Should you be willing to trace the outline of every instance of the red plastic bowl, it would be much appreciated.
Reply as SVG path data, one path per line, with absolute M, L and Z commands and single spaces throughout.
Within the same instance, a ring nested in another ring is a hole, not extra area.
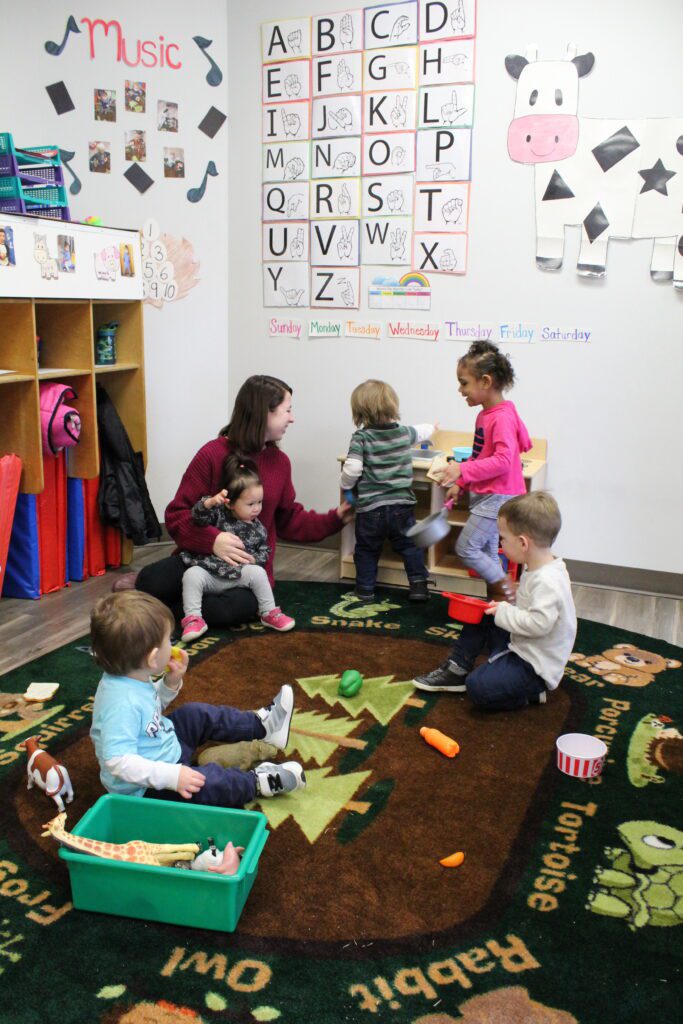
M 449 616 L 462 622 L 468 624 L 476 624 L 481 622 L 485 610 L 490 606 L 490 602 L 480 599 L 464 595 L 443 592 L 442 596 L 449 598 L 448 611 Z

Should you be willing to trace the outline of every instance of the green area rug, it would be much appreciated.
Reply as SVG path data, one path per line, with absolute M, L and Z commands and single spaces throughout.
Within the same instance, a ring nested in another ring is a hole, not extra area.
M 67 808 L 67 829 L 73 826 L 102 793 L 88 733 L 92 699 L 99 675 L 83 638 L 0 679 L 0 1023 L 5 1024 L 208 1024 L 212 1021 L 323 1024 L 391 1021 L 400 1024 L 623 1024 L 675 1017 L 683 916 L 683 823 L 681 817 L 683 652 L 662 642 L 583 620 L 565 681 L 545 705 L 493 716 L 475 711 L 465 696 L 423 694 L 409 684 L 412 676 L 439 663 L 458 632 L 440 596 L 413 608 L 398 591 L 385 590 L 375 605 L 361 606 L 338 584 L 279 583 L 278 598 L 298 628 L 279 636 L 254 623 L 226 633 L 210 632 L 190 646 L 191 663 L 181 700 L 205 700 L 254 709 L 269 701 L 284 681 L 295 687 L 296 711 L 287 755 L 305 763 L 308 785 L 303 791 L 254 805 L 267 815 L 270 835 L 236 932 L 230 934 L 83 912 L 73 908 L 68 870 L 53 839 L 41 837 L 41 826 L 57 814 L 53 801 L 27 785 L 23 739 L 40 731 L 48 749 L 69 768 L 76 798 Z M 609 748 L 604 775 L 590 781 L 573 780 L 556 770 L 554 746 L 557 735 L 575 730 L 600 736 Z M 420 738 L 421 725 L 434 726 L 460 742 L 460 756 L 447 759 Z M 21 695 L 31 681 L 56 681 L 60 690 L 46 706 L 25 704 Z M 351 667 L 364 674 L 364 688 L 352 699 L 337 696 L 339 676 Z M 438 861 L 460 849 L 466 856 L 459 869 L 443 868 Z

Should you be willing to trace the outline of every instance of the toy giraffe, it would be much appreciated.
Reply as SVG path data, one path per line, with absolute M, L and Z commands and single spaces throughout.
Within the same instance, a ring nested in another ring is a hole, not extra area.
M 133 840 L 123 844 L 117 844 L 75 835 L 65 830 L 66 813 L 60 813 L 44 826 L 43 837 L 51 836 L 69 849 L 103 858 L 157 866 L 167 866 L 179 861 L 192 861 L 198 853 L 201 846 L 195 843 L 183 844 L 167 844 L 151 843 L 139 840 Z

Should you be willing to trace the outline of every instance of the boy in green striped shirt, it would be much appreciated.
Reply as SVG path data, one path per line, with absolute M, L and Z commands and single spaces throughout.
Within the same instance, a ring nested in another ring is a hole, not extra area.
M 402 557 L 409 583 L 409 599 L 413 601 L 427 601 L 429 596 L 427 586 L 428 575 L 424 562 L 424 554 L 404 533 L 415 523 L 414 508 L 416 500 L 412 487 L 413 476 L 411 448 L 429 439 L 435 430 L 435 424 L 404 426 L 399 423 L 399 402 L 395 391 L 388 383 L 376 380 L 368 380 L 356 387 L 351 396 L 352 419 L 358 429 L 352 434 L 347 457 L 342 468 L 341 487 L 345 490 L 356 489 L 355 520 L 356 541 L 354 555 L 356 571 L 356 596 L 367 601 L 373 600 L 379 559 L 385 539 L 389 539 L 393 550 Z

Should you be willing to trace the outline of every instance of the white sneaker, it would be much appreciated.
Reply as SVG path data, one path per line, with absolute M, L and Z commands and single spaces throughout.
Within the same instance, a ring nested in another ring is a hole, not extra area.
M 279 764 L 269 762 L 265 762 L 259 765 L 253 770 L 256 777 L 257 795 L 263 797 L 271 797 L 282 793 L 291 792 L 306 786 L 306 781 L 304 769 L 298 762 L 291 761 Z
M 281 750 L 285 749 L 288 741 L 290 726 L 294 708 L 294 696 L 292 687 L 287 684 L 282 686 L 272 703 L 266 707 L 260 709 L 256 713 L 261 720 L 266 731 L 263 739 Z

